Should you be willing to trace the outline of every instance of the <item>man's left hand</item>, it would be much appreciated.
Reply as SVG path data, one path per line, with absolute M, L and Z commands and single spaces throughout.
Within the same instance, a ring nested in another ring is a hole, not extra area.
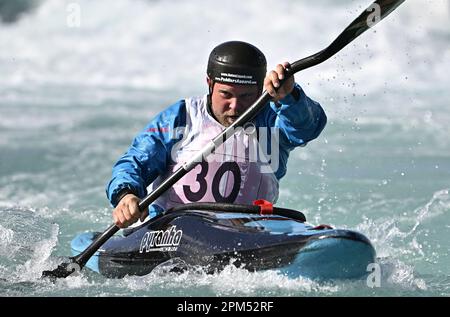
M 264 81 L 264 88 L 272 97 L 273 101 L 278 101 L 282 99 L 292 92 L 294 88 L 295 81 L 294 76 L 290 76 L 284 83 L 280 88 L 280 80 L 284 79 L 286 69 L 290 67 L 290 65 L 287 61 L 282 64 L 278 64 L 275 69 L 269 72 L 266 77 Z

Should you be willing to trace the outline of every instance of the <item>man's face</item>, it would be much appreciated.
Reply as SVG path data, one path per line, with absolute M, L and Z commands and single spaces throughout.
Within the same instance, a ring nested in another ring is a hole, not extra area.
M 255 85 L 236 85 L 219 83 L 215 82 L 211 98 L 212 106 L 212 111 L 215 117 L 223 126 L 228 127 L 257 100 L 260 94 L 259 88 Z

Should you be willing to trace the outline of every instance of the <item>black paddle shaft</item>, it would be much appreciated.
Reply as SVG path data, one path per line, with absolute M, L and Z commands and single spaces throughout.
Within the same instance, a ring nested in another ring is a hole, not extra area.
M 286 79 L 298 72 L 321 63 L 330 58 L 364 32 L 380 21 L 406 0 L 377 0 L 365 10 L 326 48 L 315 54 L 295 62 L 286 71 L 284 79 L 279 82 L 281 87 Z M 241 127 L 254 118 L 272 98 L 266 90 L 255 103 L 251 106 L 231 125 L 225 129 L 215 138 L 210 143 L 203 151 L 199 153 L 190 161 L 186 163 L 177 170 L 139 203 L 140 211 L 144 210 L 162 194 L 171 187 L 190 171 L 205 158 L 235 133 L 237 127 Z M 91 245 L 81 253 L 75 257 L 70 258 L 71 262 L 62 264 L 56 269 L 52 271 L 43 271 L 43 277 L 59 278 L 68 276 L 77 270 L 81 270 L 94 253 L 111 237 L 121 229 L 113 224 L 93 241 Z

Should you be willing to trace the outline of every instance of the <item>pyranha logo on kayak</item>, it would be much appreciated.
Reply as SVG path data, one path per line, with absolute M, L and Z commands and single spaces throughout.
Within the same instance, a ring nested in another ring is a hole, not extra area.
M 160 230 L 147 232 L 144 236 L 141 241 L 140 248 L 140 253 L 146 252 L 165 251 L 176 251 L 180 242 L 183 233 L 182 230 L 176 230 L 176 226 L 173 226 L 168 229 L 164 231 Z

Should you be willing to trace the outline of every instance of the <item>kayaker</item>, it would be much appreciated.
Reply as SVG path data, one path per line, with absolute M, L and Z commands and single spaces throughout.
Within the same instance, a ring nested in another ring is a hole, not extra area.
M 274 202 L 278 199 L 279 180 L 285 175 L 289 154 L 295 147 L 304 146 L 319 135 L 325 126 L 327 118 L 321 106 L 308 97 L 292 75 L 280 88 L 280 82 L 289 63 L 278 64 L 274 70 L 267 73 L 266 57 L 259 49 L 248 43 L 237 41 L 229 41 L 214 47 L 209 57 L 206 79 L 210 92 L 202 97 L 193 97 L 180 100 L 157 115 L 136 137 L 128 150 L 113 167 L 112 178 L 106 189 L 108 198 L 114 207 L 113 216 L 116 225 L 125 228 L 139 220 L 143 221 L 150 214 L 150 218 L 175 205 L 191 202 L 208 201 L 249 204 L 258 198 Z M 138 204 L 151 188 L 156 186 L 182 164 L 191 158 L 226 127 L 230 126 L 261 94 L 264 87 L 274 99 L 252 120 L 252 124 L 237 132 L 220 148 L 205 159 L 153 203 L 147 211 L 140 214 Z M 251 150 L 256 141 L 259 149 L 267 144 L 267 149 L 255 156 L 255 149 Z

